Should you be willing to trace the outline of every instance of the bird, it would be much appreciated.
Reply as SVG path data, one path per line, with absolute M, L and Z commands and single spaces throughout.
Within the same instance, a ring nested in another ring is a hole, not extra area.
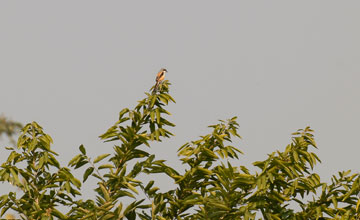
M 156 79 L 156 83 L 154 87 L 154 93 L 156 92 L 160 83 L 164 80 L 165 76 L 165 75 L 167 72 L 168 71 L 164 68 L 162 68 L 157 74 Z

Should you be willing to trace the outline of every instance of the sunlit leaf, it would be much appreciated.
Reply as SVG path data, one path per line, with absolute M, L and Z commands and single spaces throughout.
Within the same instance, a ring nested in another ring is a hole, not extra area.
M 111 154 L 101 154 L 103 155 L 99 155 L 99 156 L 95 158 L 93 162 L 96 163 L 97 163 L 103 159 L 109 156 Z

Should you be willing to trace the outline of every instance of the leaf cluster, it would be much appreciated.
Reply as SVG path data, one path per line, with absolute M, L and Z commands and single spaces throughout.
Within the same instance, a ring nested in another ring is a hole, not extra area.
M 22 133 L 18 140 L 17 147 L 7 147 L 6 149 L 10 152 L 6 161 L 1 165 L 0 174 L 0 181 L 9 183 L 17 188 L 22 192 L 19 196 L 16 192 L 11 192 L 0 197 L 1 216 L 9 209 L 19 213 L 22 219 L 49 219 L 52 215 L 64 220 L 65 216 L 56 208 L 59 206 L 67 206 L 71 205 L 73 201 L 73 197 L 80 194 L 79 190 L 81 186 L 81 182 L 72 175 L 70 169 L 65 167 L 61 167 L 56 158 L 57 153 L 51 150 L 51 143 L 53 142 L 50 136 L 44 133 L 42 128 L 35 122 L 27 124 L 22 130 Z

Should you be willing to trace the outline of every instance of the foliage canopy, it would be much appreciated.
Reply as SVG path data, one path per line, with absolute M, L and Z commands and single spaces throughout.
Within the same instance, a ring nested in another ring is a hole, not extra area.
M 52 139 L 36 122 L 28 123 L 22 130 L 16 146 L 5 148 L 10 152 L 6 161 L 0 167 L 0 181 L 9 183 L 17 187 L 22 193 L 10 192 L 0 197 L 1 217 L 9 210 L 16 213 L 23 219 L 119 219 L 167 220 L 180 219 L 300 219 L 360 219 L 359 208 L 360 176 L 349 171 L 334 175 L 330 184 L 321 182 L 320 176 L 312 170 L 320 160 L 313 151 L 316 146 L 312 130 L 308 127 L 293 133 L 292 142 L 282 151 L 277 151 L 269 154 L 266 160 L 254 162 L 253 165 L 259 169 L 254 173 L 244 166 L 237 167 L 231 164 L 229 158 L 237 160 L 242 151 L 232 144 L 232 140 L 241 136 L 236 132 L 239 126 L 235 117 L 210 126 L 211 132 L 181 146 L 178 151 L 179 159 L 188 167 L 184 170 L 178 170 L 167 165 L 165 160 L 161 160 L 139 147 L 144 146 L 150 147 L 153 141 L 161 142 L 165 138 L 170 138 L 173 134 L 167 129 L 176 126 L 165 118 L 171 114 L 164 108 L 171 102 L 175 102 L 169 93 L 169 81 L 164 81 L 157 93 L 145 93 L 146 97 L 138 102 L 134 109 L 125 108 L 120 113 L 117 122 L 99 137 L 106 142 L 114 142 L 113 153 L 98 155 L 93 161 L 87 154 L 86 149 L 82 144 L 79 148 L 80 152 L 69 161 L 68 166 L 61 166 L 57 159 L 58 154 L 51 150 Z M 85 166 L 82 182 L 91 180 L 97 182 L 96 199 L 84 201 L 80 199 L 82 183 L 71 171 Z M 156 185 L 154 180 L 143 182 L 138 180 L 140 174 L 150 175 L 163 173 L 173 180 L 174 188 L 165 192 Z M 60 212 L 57 207 L 69 207 L 68 213 Z M 290 204 L 297 204 L 298 209 L 291 208 Z

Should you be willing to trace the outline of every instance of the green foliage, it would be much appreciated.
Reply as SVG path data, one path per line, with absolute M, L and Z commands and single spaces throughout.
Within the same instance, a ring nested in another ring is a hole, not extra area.
M 8 119 L 4 116 L 0 116 L 0 137 L 4 134 L 8 137 L 13 144 L 15 144 L 15 142 L 13 138 L 14 135 L 18 133 L 18 132 L 22 127 L 21 123 L 13 121 Z
M 82 144 L 79 148 L 80 153 L 69 161 L 68 166 L 74 169 L 84 168 L 83 182 L 91 179 L 97 183 L 95 200 L 83 200 L 77 198 L 81 184 L 71 173 L 69 168 L 61 166 L 54 157 L 58 155 L 50 149 L 51 138 L 34 122 L 25 126 L 17 144 L 18 149 L 8 148 L 11 152 L 6 162 L 1 165 L 0 180 L 15 185 L 24 193 L 19 199 L 14 191 L 0 197 L 1 216 L 10 208 L 24 219 L 95 219 L 161 220 L 188 219 L 247 219 L 295 219 L 299 220 L 316 219 L 359 219 L 360 200 L 358 196 L 360 192 L 360 175 L 344 171 L 333 177 L 331 184 L 321 182 L 320 176 L 312 170 L 320 160 L 313 151 L 316 146 L 312 130 L 308 127 L 299 130 L 293 134 L 292 141 L 284 150 L 271 153 L 264 161 L 259 161 L 252 163 L 258 172 L 250 172 L 249 168 L 242 166 L 235 166 L 230 162 L 238 160 L 242 151 L 232 144 L 235 138 L 241 138 L 237 131 L 239 126 L 235 117 L 210 126 L 211 132 L 181 146 L 178 151 L 179 158 L 186 167 L 186 170 L 177 170 L 167 165 L 165 160 L 159 160 L 145 149 L 153 142 L 159 142 L 174 135 L 167 129 L 174 126 L 166 117 L 171 114 L 164 108 L 171 102 L 176 102 L 169 94 L 169 83 L 165 80 L 156 92 L 150 93 L 132 109 L 125 108 L 120 112 L 118 121 L 99 137 L 106 142 L 114 142 L 113 153 L 99 155 L 91 160 Z M 160 190 L 155 181 L 158 174 L 163 174 L 173 181 L 173 189 L 166 191 Z M 55 208 L 59 206 L 69 207 L 68 213 L 62 213 Z M 140 181 L 140 177 L 146 175 L 152 180 L 146 182 Z
M 23 129 L 17 144 L 17 149 L 10 147 L 6 149 L 10 151 L 7 161 L 1 165 L 0 174 L 0 181 L 7 182 L 17 187 L 23 192 L 19 197 L 15 191 L 0 197 L 1 216 L 9 209 L 19 213 L 22 219 L 52 219 L 52 215 L 63 220 L 66 216 L 57 210 L 57 206 L 68 206 L 72 204 L 72 197 L 81 194 L 78 190 L 81 186 L 81 182 L 74 177 L 69 169 L 65 167 L 61 167 L 59 163 L 56 159 L 57 153 L 51 150 L 50 146 L 52 142 L 51 137 L 43 132 L 42 128 L 35 122 L 27 124 Z M 54 172 L 49 171 L 54 170 Z

